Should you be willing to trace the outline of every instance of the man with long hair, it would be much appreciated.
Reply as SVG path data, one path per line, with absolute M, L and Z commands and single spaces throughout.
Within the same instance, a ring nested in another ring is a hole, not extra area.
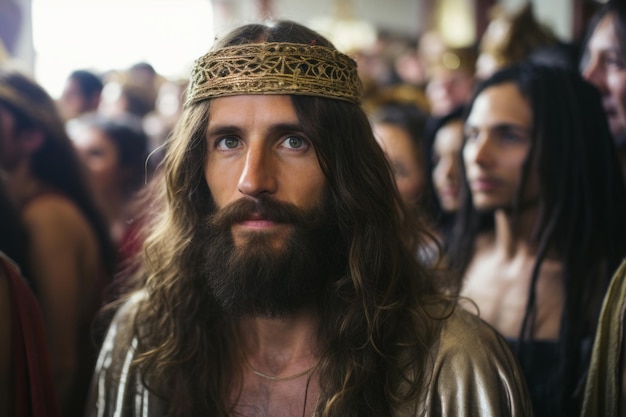
M 461 294 L 475 301 L 482 318 L 495 327 L 514 347 L 525 373 L 532 396 L 536 416 L 573 416 L 580 411 L 580 390 L 587 367 L 602 298 L 610 278 L 626 254 L 626 192 L 598 91 L 575 71 L 524 63 L 500 71 L 479 85 L 467 112 L 463 153 L 465 182 L 449 255 L 462 278 Z
M 169 141 L 163 167 L 164 184 L 155 207 L 160 208 L 144 246 L 140 289 L 130 294 L 117 312 L 101 350 L 88 413 L 94 416 L 385 416 L 484 415 L 515 416 L 530 415 L 526 389 L 515 360 L 500 336 L 476 317 L 456 307 L 456 298 L 445 294 L 444 282 L 414 259 L 424 230 L 403 205 L 388 165 L 359 102 L 361 86 L 353 59 L 339 52 L 321 35 L 293 22 L 277 22 L 271 26 L 251 24 L 236 29 L 195 62 L 184 113 Z

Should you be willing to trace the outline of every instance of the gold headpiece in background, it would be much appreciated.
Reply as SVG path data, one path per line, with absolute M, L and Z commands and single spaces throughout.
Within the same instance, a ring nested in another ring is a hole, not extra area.
M 247 94 L 290 94 L 314 96 L 338 99 L 359 103 L 361 92 L 361 83 L 357 73 L 356 61 L 336 50 L 321 46 L 289 43 L 260 43 L 226 47 L 209 52 L 195 61 L 191 76 L 186 105 L 210 98 Z

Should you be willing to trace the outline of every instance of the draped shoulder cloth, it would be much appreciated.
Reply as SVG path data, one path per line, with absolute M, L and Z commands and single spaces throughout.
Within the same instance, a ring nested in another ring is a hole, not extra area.
M 505 342 L 494 330 L 472 314 L 457 307 L 454 313 L 445 320 L 439 339 L 432 347 L 433 368 L 424 403 L 415 407 L 407 407 L 418 410 L 410 415 L 430 417 L 441 416 L 455 417 L 466 416 L 478 417 L 482 416 L 519 417 L 533 416 L 526 386 L 516 359 Z M 131 365 L 135 355 L 136 341 L 133 332 L 132 320 L 138 302 L 144 295 L 139 293 L 119 310 L 111 325 L 101 351 L 91 389 L 88 417 L 164 417 L 166 413 L 162 403 L 142 384 L 141 377 Z
M 624 320 L 626 309 L 626 259 L 614 275 L 609 289 L 606 293 L 597 329 L 584 395 L 581 417 L 612 416 L 620 415 L 620 401 L 624 402 L 620 380 L 624 365 L 622 357 L 624 346 Z

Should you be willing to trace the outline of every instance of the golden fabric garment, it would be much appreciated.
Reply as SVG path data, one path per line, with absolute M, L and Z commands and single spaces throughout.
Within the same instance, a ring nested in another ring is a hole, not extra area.
M 429 386 L 425 393 L 425 403 L 416 407 L 406 407 L 419 410 L 409 415 L 429 417 L 441 416 L 454 417 L 508 417 L 522 417 L 533 416 L 527 388 L 515 357 L 504 340 L 489 326 L 472 314 L 459 307 L 443 324 L 438 342 L 433 344 L 432 353 L 434 364 Z M 132 334 L 132 317 L 137 301 L 142 296 L 138 295 L 121 308 L 112 323 L 100 354 L 92 386 L 87 415 L 91 417 L 160 417 L 165 415 L 163 404 L 145 388 L 139 375 L 131 366 L 137 343 Z
M 585 389 L 581 417 L 615 417 L 620 415 L 621 388 L 620 383 L 623 364 L 621 359 L 624 337 L 624 318 L 626 307 L 626 259 L 614 275 L 609 289 L 606 293 L 596 333 Z

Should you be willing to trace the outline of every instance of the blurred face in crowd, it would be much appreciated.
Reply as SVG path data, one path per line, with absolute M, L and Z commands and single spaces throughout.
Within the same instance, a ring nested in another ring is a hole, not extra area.
M 532 113 L 528 102 L 513 83 L 505 83 L 487 88 L 476 97 L 465 125 L 466 141 L 463 150 L 463 158 L 474 205 L 477 210 L 509 209 L 512 205 L 519 189 L 522 176 L 522 168 L 528 156 L 531 144 Z M 521 203 L 522 204 L 535 200 L 539 196 L 538 175 L 535 169 L 531 171 Z
M 408 203 L 413 204 L 417 202 L 422 195 L 425 181 L 424 170 L 421 153 L 415 144 L 408 132 L 400 127 L 389 123 L 375 123 L 374 130 L 375 137 L 385 154 L 390 164 L 393 171 L 396 185 L 403 200 Z
M 67 120 L 77 117 L 84 112 L 87 108 L 86 98 L 83 94 L 78 84 L 74 79 L 70 78 L 66 83 L 59 101 L 59 105 L 62 117 Z
M 455 108 L 466 103 L 471 97 L 474 81 L 474 76 L 463 70 L 452 70 L 442 69 L 434 72 L 432 77 L 427 86 L 426 92 L 431 106 L 431 112 L 434 116 L 438 116 L 446 114 L 450 112 Z
M 586 46 L 585 57 L 582 64 L 582 75 L 600 90 L 603 100 L 603 105 L 607 115 L 611 131 L 618 146 L 626 146 L 626 52 L 621 50 L 617 35 L 615 18 L 614 14 L 608 14 L 597 25 Z
M 459 207 L 459 196 L 461 177 L 461 151 L 463 144 L 463 137 L 464 123 L 460 118 L 449 122 L 439 129 L 436 134 L 433 146 L 433 180 L 438 198 L 442 209 L 447 212 L 455 212 Z
M 84 127 L 76 131 L 72 138 L 75 145 L 82 159 L 89 171 L 92 184 L 96 192 L 100 195 L 111 195 L 117 193 L 121 186 L 120 181 L 122 174 L 120 171 L 118 151 L 112 140 L 105 135 L 101 130 L 93 127 Z

